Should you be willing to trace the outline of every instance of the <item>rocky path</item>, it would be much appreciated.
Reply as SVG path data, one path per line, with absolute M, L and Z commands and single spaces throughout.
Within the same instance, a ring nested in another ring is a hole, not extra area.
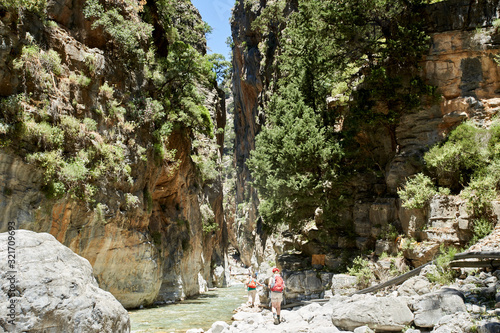
M 352 332 L 357 333 L 380 332 L 432 333 L 458 333 L 473 332 L 486 333 L 500 332 L 500 270 L 491 270 L 462 269 L 461 278 L 448 286 L 431 283 L 427 277 L 436 267 L 431 265 L 424 268 L 420 274 L 391 289 L 372 294 L 345 296 L 339 294 L 333 295 L 322 303 L 313 301 L 308 305 L 282 310 L 282 322 L 278 325 L 274 325 L 271 311 L 263 307 L 250 308 L 246 303 L 236 309 L 232 324 L 221 322 L 214 323 L 207 333 L 278 332 L 282 333 L 307 332 Z M 468 250 L 470 251 L 500 251 L 500 228 L 496 228 L 492 234 Z M 189 330 L 188 333 L 200 333 L 204 330 Z M 338 287 L 333 290 L 338 293 Z
M 308 305 L 287 310 L 282 310 L 282 323 L 274 326 L 272 314 L 268 309 L 250 307 L 243 305 L 237 309 L 231 325 L 224 322 L 216 322 L 207 332 L 212 333 L 275 332 L 285 333 L 302 332 L 352 332 L 356 333 L 369 332 L 393 332 L 422 333 L 426 332 L 447 333 L 476 332 L 500 332 L 500 309 L 495 309 L 495 303 L 500 297 L 498 291 L 500 287 L 499 279 L 500 271 L 492 273 L 483 273 L 469 276 L 453 285 L 440 287 L 433 285 L 422 275 L 410 279 L 389 295 L 356 295 L 351 297 L 335 295 L 323 304 L 313 302 Z M 191 330 L 187 333 L 204 332 L 201 330 Z

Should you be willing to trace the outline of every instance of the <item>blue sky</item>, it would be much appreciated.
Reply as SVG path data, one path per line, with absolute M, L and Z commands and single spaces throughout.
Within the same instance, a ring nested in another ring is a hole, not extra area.
M 219 53 L 225 56 L 228 61 L 229 59 L 230 48 L 226 44 L 227 37 L 231 36 L 231 32 L 229 20 L 231 16 L 231 10 L 234 4 L 235 0 L 191 0 L 194 6 L 198 9 L 202 16 L 202 19 L 210 25 L 213 29 L 212 33 L 207 35 L 207 42 L 209 49 L 208 53 Z

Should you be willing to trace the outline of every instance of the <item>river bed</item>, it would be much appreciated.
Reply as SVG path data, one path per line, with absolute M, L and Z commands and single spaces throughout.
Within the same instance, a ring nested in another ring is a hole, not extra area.
M 234 310 L 247 300 L 247 292 L 244 285 L 236 285 L 228 288 L 220 288 L 206 293 L 195 298 L 188 299 L 178 303 L 143 309 L 129 311 L 131 323 L 131 332 L 136 333 L 185 332 L 186 330 L 194 328 L 201 328 L 207 331 L 215 321 L 225 321 L 230 323 Z

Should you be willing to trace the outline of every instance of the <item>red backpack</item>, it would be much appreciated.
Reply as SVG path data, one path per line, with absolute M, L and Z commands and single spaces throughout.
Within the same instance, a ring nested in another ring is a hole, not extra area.
M 284 286 L 283 278 L 281 276 L 277 275 L 275 278 L 274 283 L 271 284 L 271 291 L 278 292 L 283 292 Z
M 251 280 L 248 285 L 248 287 L 254 289 L 252 288 L 256 288 L 256 283 L 254 279 L 251 279 Z

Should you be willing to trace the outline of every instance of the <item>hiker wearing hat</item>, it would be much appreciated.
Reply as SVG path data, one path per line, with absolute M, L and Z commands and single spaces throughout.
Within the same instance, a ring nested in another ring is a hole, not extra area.
M 283 292 L 285 288 L 283 279 L 280 274 L 280 270 L 276 267 L 272 269 L 273 275 L 269 280 L 269 287 L 271 291 L 271 301 L 272 309 L 274 320 L 274 324 L 277 325 L 279 324 L 281 320 L 280 316 L 281 310 L 281 303 L 283 299 Z

